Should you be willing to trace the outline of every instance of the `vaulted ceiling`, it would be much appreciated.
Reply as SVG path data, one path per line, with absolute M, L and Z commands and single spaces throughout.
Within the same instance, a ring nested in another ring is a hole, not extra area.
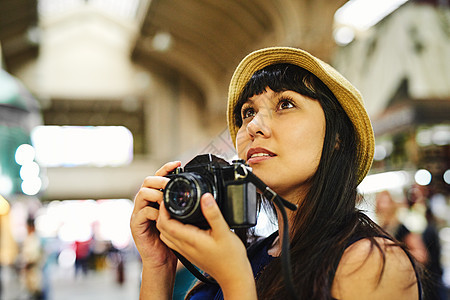
M 280 45 L 301 47 L 312 52 L 326 61 L 330 59 L 334 48 L 332 36 L 333 14 L 346 0 L 333 1 L 321 0 L 147 0 L 141 0 L 136 15 L 141 17 L 138 22 L 140 30 L 131 49 L 130 55 L 135 63 L 174 78 L 183 76 L 195 85 L 204 95 L 209 109 L 223 111 L 223 98 L 226 93 L 227 84 L 236 64 L 250 51 L 265 46 Z M 1 0 L 0 5 L 0 36 L 4 65 L 13 74 L 15 69 L 26 61 L 37 57 L 39 46 L 37 0 Z M 157 45 L 155 40 L 162 37 L 166 38 L 167 45 L 164 49 Z
M 134 59 L 142 64 L 148 64 L 155 68 L 174 70 L 190 79 L 203 90 L 210 109 L 223 110 L 219 103 L 225 103 L 219 98 L 225 95 L 228 81 L 237 63 L 250 51 L 265 46 L 281 45 L 301 47 L 314 53 L 325 60 L 330 60 L 334 46 L 332 36 L 333 16 L 336 10 L 347 1 L 305 0 L 229 0 L 225 1 L 197 0 L 152 0 L 142 25 L 141 32 L 133 52 Z M 169 33 L 172 40 L 171 46 L 165 51 L 156 50 L 153 42 L 155 37 L 162 33 Z
M 2 0 L 0 3 L 0 42 L 3 60 L 6 68 L 10 70 L 24 62 L 31 59 L 35 59 L 38 53 L 38 44 L 33 41 L 32 35 L 36 28 L 38 23 L 37 2 L 30 0 Z

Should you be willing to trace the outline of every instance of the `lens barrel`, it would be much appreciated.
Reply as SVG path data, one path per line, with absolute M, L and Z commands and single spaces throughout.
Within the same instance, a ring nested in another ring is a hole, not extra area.
M 172 217 L 179 220 L 184 223 L 195 224 L 204 221 L 200 206 L 200 199 L 202 195 L 209 192 L 215 195 L 215 191 L 212 184 L 210 183 L 208 179 L 194 172 L 187 172 L 173 176 L 164 189 L 164 202 L 167 209 Z

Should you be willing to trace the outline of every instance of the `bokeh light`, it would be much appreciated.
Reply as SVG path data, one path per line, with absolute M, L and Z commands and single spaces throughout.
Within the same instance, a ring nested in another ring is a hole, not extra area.
M 419 169 L 415 174 L 414 178 L 417 184 L 424 186 L 430 184 L 432 177 L 431 173 L 427 170 L 423 169 Z
M 32 162 L 34 160 L 35 156 L 35 150 L 32 145 L 26 144 L 21 144 L 17 149 L 15 155 L 15 160 L 19 165 L 23 165 L 26 163 Z

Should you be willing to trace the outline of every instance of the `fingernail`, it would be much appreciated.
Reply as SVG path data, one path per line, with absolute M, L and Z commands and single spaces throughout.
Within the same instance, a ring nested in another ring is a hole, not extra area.
M 212 195 L 208 193 L 209 194 L 205 194 L 204 206 L 206 207 L 210 207 L 213 206 L 213 205 L 215 201 Z

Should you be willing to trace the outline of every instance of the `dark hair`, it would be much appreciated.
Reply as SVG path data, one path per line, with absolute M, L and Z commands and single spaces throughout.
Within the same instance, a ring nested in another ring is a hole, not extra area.
M 290 90 L 319 101 L 324 112 L 326 123 L 326 130 L 321 159 L 316 173 L 310 180 L 310 189 L 304 200 L 299 204 L 299 208 L 295 214 L 290 231 L 291 237 L 291 258 L 293 273 L 293 281 L 300 299 L 331 299 L 331 286 L 338 263 L 350 239 L 358 236 L 371 238 L 372 245 L 379 249 L 384 259 L 384 254 L 374 237 L 387 235 L 382 229 L 356 208 L 358 196 L 357 191 L 358 180 L 357 175 L 358 162 L 357 145 L 357 137 L 352 123 L 334 95 L 325 84 L 314 75 L 301 67 L 289 64 L 276 64 L 263 68 L 255 73 L 245 87 L 239 98 L 234 111 L 235 122 L 238 127 L 242 126 L 240 109 L 250 97 L 263 93 L 268 87 L 275 92 Z M 280 259 L 274 259 L 266 268 L 256 283 L 259 299 L 278 299 L 289 298 L 282 275 Z
M 362 198 L 357 193 L 358 180 L 357 175 L 358 166 L 357 137 L 352 123 L 336 98 L 326 85 L 310 72 L 298 66 L 290 64 L 274 64 L 255 72 L 244 88 L 233 111 L 235 125 L 242 127 L 241 111 L 242 105 L 252 96 L 262 94 L 268 87 L 275 92 L 290 90 L 319 101 L 324 112 L 326 123 L 326 129 L 321 159 L 317 170 L 310 180 L 310 188 L 295 214 L 290 230 L 291 244 L 291 263 L 294 283 L 299 299 L 331 299 L 331 288 L 336 270 L 342 255 L 351 239 L 360 237 L 369 238 L 372 243 L 372 249 L 377 248 L 383 256 L 383 271 L 384 269 L 384 251 L 374 238 L 388 235 L 368 217 L 356 208 L 357 200 Z M 256 286 L 259 299 L 290 299 L 282 275 L 280 258 L 276 258 L 269 263 L 256 282 Z

